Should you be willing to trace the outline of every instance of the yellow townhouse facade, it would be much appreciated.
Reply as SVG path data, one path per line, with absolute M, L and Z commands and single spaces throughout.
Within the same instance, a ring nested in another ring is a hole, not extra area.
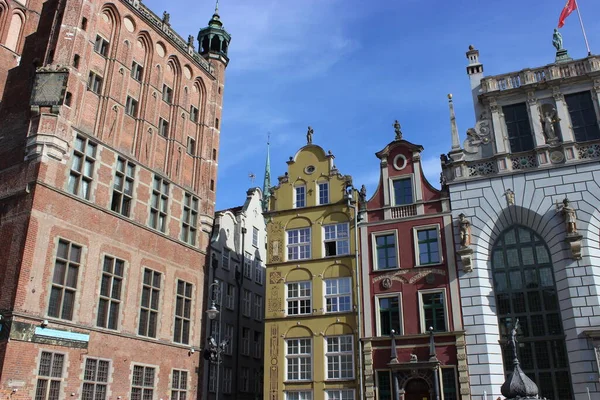
M 266 212 L 268 245 L 266 291 L 265 330 L 265 383 L 264 392 L 270 400 L 355 400 L 360 398 L 359 321 L 360 300 L 358 295 L 356 237 L 357 192 L 352 185 L 352 178 L 339 172 L 335 166 L 333 154 L 312 143 L 312 130 L 308 130 L 306 146 L 302 147 L 288 162 L 287 172 L 278 178 L 278 184 L 270 190 L 269 206 Z

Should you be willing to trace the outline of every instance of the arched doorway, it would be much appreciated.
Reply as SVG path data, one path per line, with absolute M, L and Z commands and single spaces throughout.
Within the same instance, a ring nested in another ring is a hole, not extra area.
M 408 381 L 405 386 L 404 391 L 405 391 L 404 400 L 430 400 L 430 388 L 428 383 L 424 379 L 420 378 L 413 378 Z
M 536 382 L 540 391 L 540 397 L 559 400 L 569 400 L 573 398 L 565 340 L 562 325 L 553 268 L 548 248 L 543 239 L 532 230 L 523 226 L 515 225 L 502 232 L 493 247 L 491 258 L 497 314 L 502 343 L 506 342 L 506 334 L 518 317 L 521 328 L 519 334 L 519 357 L 523 371 Z M 507 374 L 512 371 L 512 357 L 509 353 L 508 348 L 504 347 L 503 354 L 504 366 Z

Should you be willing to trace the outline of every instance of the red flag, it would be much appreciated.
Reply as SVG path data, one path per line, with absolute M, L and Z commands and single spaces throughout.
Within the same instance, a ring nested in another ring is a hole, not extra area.
M 560 28 L 564 26 L 564 22 L 567 17 L 576 9 L 577 9 L 577 4 L 576 0 L 567 0 L 567 2 L 565 6 L 562 10 L 559 19 L 558 24 L 558 28 Z

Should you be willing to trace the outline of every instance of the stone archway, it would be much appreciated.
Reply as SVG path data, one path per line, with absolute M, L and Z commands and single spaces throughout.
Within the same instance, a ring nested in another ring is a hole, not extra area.
M 432 397 L 432 390 L 430 384 L 425 379 L 421 378 L 412 378 L 405 383 L 404 390 L 404 400 L 430 400 Z

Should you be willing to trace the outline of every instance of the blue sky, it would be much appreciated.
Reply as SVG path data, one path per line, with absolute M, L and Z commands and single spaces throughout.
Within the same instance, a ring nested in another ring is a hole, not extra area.
M 314 128 L 313 142 L 334 153 L 336 164 L 342 173 L 353 175 L 355 186 L 366 185 L 370 196 L 375 189 L 379 175 L 379 163 L 374 154 L 394 138 L 393 121 L 399 119 L 405 139 L 424 146 L 422 161 L 427 176 L 432 184 L 439 186 L 439 154 L 450 150 L 450 132 L 446 94 L 453 93 L 459 131 L 463 140 L 467 129 L 475 124 L 467 71 L 466 51 L 472 43 L 478 50 L 487 76 L 553 63 L 555 52 L 552 43 L 552 34 L 566 0 L 443 1 L 435 0 L 221 0 L 219 7 L 221 18 L 232 37 L 229 53 L 230 61 L 226 76 L 217 187 L 217 210 L 243 204 L 248 187 L 262 185 L 266 152 L 267 132 L 271 132 L 271 171 L 274 181 L 286 171 L 288 158 L 304 145 L 308 124 Z M 144 0 L 159 16 L 167 6 L 171 16 L 171 25 L 185 38 L 206 25 L 214 9 L 214 1 L 182 0 Z M 593 54 L 600 52 L 600 1 L 578 0 Z M 573 58 L 585 58 L 586 52 L 577 14 L 573 12 L 561 30 L 565 46 Z M 256 174 L 254 185 L 249 178 L 250 173 Z

